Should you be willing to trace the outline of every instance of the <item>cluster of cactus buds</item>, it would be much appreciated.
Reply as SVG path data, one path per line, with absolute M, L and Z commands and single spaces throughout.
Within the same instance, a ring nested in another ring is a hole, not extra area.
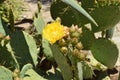
M 72 55 L 75 56 L 81 60 L 85 60 L 87 54 L 83 51 L 82 52 L 83 47 L 81 41 L 80 42 L 80 37 L 82 32 L 81 28 L 77 28 L 79 27 L 77 26 L 72 25 L 70 28 L 66 27 L 65 26 L 65 30 L 66 36 L 58 41 L 58 46 L 59 44 L 60 50 L 61 52 L 66 55 L 69 54 L 69 50 L 72 49 Z

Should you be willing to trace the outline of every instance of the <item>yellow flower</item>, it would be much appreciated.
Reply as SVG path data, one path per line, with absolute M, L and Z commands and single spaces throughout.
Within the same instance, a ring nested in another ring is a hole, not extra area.
M 51 44 L 55 43 L 58 39 L 59 40 L 65 36 L 64 27 L 65 26 L 61 25 L 62 24 L 58 21 L 54 21 L 56 22 L 53 22 L 49 24 L 47 24 L 47 25 L 43 30 L 43 38 L 47 39 Z

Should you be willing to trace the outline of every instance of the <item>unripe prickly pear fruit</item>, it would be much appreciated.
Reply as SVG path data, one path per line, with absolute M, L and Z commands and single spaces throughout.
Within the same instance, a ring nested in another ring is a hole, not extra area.
M 63 54 L 67 54 L 68 52 L 68 48 L 66 47 L 62 47 L 60 50 Z
M 69 30 L 70 32 L 71 33 L 72 33 L 76 31 L 75 27 L 72 25 L 72 28 L 71 26 Z
M 78 42 L 78 38 L 72 38 L 71 40 L 71 44 L 76 45 Z
M 80 42 L 76 44 L 75 47 L 80 50 L 84 47 L 83 46 L 81 42 Z
M 62 40 L 59 40 L 58 44 L 59 42 L 59 46 L 65 46 L 66 44 L 66 43 L 65 39 L 60 39 Z
M 78 56 L 79 52 L 79 50 L 75 48 L 73 51 L 73 54 L 74 56 Z
M 76 31 L 76 32 L 71 33 L 71 37 L 74 37 L 79 38 L 80 37 L 80 33 Z
M 80 58 L 80 60 L 85 60 L 85 59 L 87 55 L 86 53 L 81 53 L 81 51 L 78 55 L 78 58 Z

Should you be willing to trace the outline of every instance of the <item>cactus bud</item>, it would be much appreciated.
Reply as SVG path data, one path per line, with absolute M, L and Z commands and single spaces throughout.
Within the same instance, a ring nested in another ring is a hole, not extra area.
M 67 54 L 68 52 L 68 48 L 66 47 L 62 47 L 60 50 L 63 54 Z
M 68 37 L 69 35 L 69 28 L 66 26 L 64 26 L 65 37 Z
M 73 51 L 73 54 L 74 56 L 78 56 L 79 52 L 79 50 L 75 48 Z
M 81 42 L 80 42 L 76 44 L 75 47 L 80 50 L 84 47 L 83 46 Z
M 78 58 L 82 59 L 80 60 L 85 60 L 85 59 L 87 55 L 85 52 L 81 52 L 78 54 Z
M 72 38 L 71 42 L 74 46 L 75 45 L 78 43 L 78 38 Z
M 76 31 L 76 30 L 73 24 L 70 29 L 70 33 L 72 33 Z
M 59 16 L 58 18 L 57 16 L 56 21 L 61 22 L 61 20 Z
M 80 37 L 80 33 L 76 31 L 77 32 L 72 33 L 71 36 L 72 37 L 80 38 L 78 37 Z
M 58 44 L 60 45 L 58 46 L 65 46 L 66 45 L 66 41 L 64 39 L 60 39 L 62 40 L 59 40 Z

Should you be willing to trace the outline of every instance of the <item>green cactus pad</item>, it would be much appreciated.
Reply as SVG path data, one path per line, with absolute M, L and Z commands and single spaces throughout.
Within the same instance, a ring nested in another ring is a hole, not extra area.
M 86 62 L 82 62 L 82 66 L 83 76 L 84 79 L 92 79 L 94 74 L 92 67 Z
M 32 69 L 28 69 L 25 74 L 26 75 L 28 76 L 26 76 L 21 80 L 48 80 L 38 74 Z
M 42 34 L 42 31 L 45 26 L 45 23 L 42 17 L 41 13 L 36 14 L 38 15 L 38 16 L 34 18 L 34 25 L 36 29 L 39 34 Z
M 54 20 L 58 17 L 60 17 L 62 22 L 62 24 L 63 24 L 67 26 L 72 26 L 70 25 L 75 24 L 79 25 L 80 22 L 79 19 L 80 21 L 79 16 L 79 12 L 74 9 L 63 2 L 60 0 L 56 0 L 58 1 L 53 2 L 50 9 L 51 15 Z
M 49 58 L 49 60 L 53 59 L 53 56 L 52 51 L 50 47 L 50 44 L 47 40 L 43 39 L 42 40 L 42 44 L 44 53 L 48 60 Z
M 71 80 L 73 78 L 72 74 L 73 76 L 71 68 L 67 61 L 65 57 L 60 51 L 60 50 L 57 45 L 52 45 L 49 47 L 51 47 L 53 54 L 55 60 L 58 65 L 58 66 L 60 69 L 64 80 Z
M 88 29 L 85 27 L 83 27 L 82 31 L 83 29 L 83 33 L 81 35 L 80 40 L 82 43 L 84 51 L 85 50 L 89 50 L 92 44 L 95 40 L 94 34 Z
M 0 66 L 0 80 L 13 80 L 13 75 L 11 71 L 6 68 L 2 66 Z
M 37 63 L 37 53 L 38 55 L 37 47 L 35 41 L 32 36 L 27 33 L 23 31 L 19 31 L 11 35 L 11 39 L 10 44 L 14 52 L 17 59 L 20 64 L 20 68 L 21 67 L 24 65 L 28 63 L 32 63 L 34 65 L 38 64 Z
M 91 15 L 95 20 L 98 24 L 98 27 L 97 27 L 93 25 L 92 26 L 93 31 L 96 32 L 106 30 L 110 28 L 115 26 L 120 20 L 120 11 L 118 7 L 119 6 L 106 6 L 98 8 L 91 12 Z
M 117 60 L 118 56 L 118 51 L 117 47 L 111 40 L 107 39 L 97 39 L 93 44 L 91 47 L 91 51 L 95 59 L 102 63 L 104 65 L 108 67 L 109 68 L 113 68 Z
M 14 68 L 15 68 L 19 69 L 19 65 L 13 52 L 10 45 L 8 44 L 4 46 L 1 46 L 0 44 L 0 64 L 12 70 L 14 70 Z

